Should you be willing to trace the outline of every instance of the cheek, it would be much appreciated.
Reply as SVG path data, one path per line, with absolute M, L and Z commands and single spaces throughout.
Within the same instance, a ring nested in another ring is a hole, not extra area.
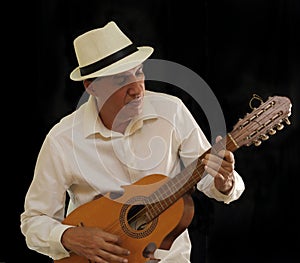
M 114 93 L 115 93 L 117 89 L 107 88 L 101 87 L 103 88 L 98 88 L 96 91 L 96 93 L 97 97 L 101 99 L 103 101 L 107 100 L 111 97 L 112 97 Z
M 119 97 L 118 92 L 118 88 L 114 87 L 111 85 L 106 85 L 108 86 L 103 85 L 102 86 L 98 86 L 95 90 L 95 95 L 97 98 L 100 105 L 111 103 L 111 104 L 115 104 L 118 99 L 117 97 Z
M 107 102 L 111 104 L 112 107 L 120 109 L 121 108 L 125 105 L 126 96 L 126 92 L 122 91 L 122 89 L 119 89 L 108 98 Z

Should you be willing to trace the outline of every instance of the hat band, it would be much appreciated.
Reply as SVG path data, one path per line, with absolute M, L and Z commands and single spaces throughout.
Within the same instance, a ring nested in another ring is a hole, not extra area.
M 86 66 L 82 67 L 80 67 L 80 70 L 81 76 L 85 76 L 100 70 L 110 65 L 127 56 L 137 51 L 138 50 L 136 46 L 132 44 L 104 58 Z

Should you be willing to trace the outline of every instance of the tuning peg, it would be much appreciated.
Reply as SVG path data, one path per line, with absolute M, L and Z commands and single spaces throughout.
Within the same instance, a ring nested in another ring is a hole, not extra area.
M 285 126 L 281 123 L 280 123 L 276 125 L 277 130 L 282 130 L 284 127 Z
M 269 139 L 269 136 L 265 134 L 262 134 L 261 137 L 261 139 L 265 141 L 265 140 Z
M 262 142 L 259 140 L 255 140 L 254 143 L 255 146 L 257 146 L 261 145 Z
M 272 135 L 276 134 L 276 130 L 272 128 L 269 130 L 269 134 Z
M 288 118 L 284 118 L 285 123 L 288 125 L 292 124 L 291 123 Z

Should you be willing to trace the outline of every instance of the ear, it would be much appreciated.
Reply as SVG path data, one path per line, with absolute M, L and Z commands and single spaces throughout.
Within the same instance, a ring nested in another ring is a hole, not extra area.
M 95 96 L 96 94 L 95 95 L 95 90 L 93 86 L 92 81 L 88 79 L 84 80 L 83 79 L 83 83 L 84 87 L 86 90 L 88 94 L 93 95 Z

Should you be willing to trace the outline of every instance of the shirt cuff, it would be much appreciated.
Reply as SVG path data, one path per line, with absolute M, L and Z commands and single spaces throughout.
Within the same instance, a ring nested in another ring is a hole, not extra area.
M 217 190 L 214 183 L 211 184 L 211 190 L 213 194 L 216 198 L 218 200 L 220 200 L 227 204 L 228 204 L 233 201 L 238 199 L 244 191 L 245 187 L 244 183 L 242 179 L 236 171 L 234 169 L 234 183 L 229 193 L 226 195 Z
M 50 234 L 49 240 L 51 249 L 51 256 L 54 260 L 58 260 L 67 257 L 71 256 L 70 255 L 69 253 L 62 244 L 61 241 L 62 234 L 69 228 L 75 226 L 60 224 L 53 228 L 53 229 Z
M 229 193 L 226 195 L 221 192 L 216 188 L 214 182 L 211 186 L 211 192 L 215 198 L 217 200 L 222 201 L 227 204 L 229 204 L 232 200 L 232 194 L 234 191 L 234 186 L 235 188 L 234 184 L 233 186 Z

